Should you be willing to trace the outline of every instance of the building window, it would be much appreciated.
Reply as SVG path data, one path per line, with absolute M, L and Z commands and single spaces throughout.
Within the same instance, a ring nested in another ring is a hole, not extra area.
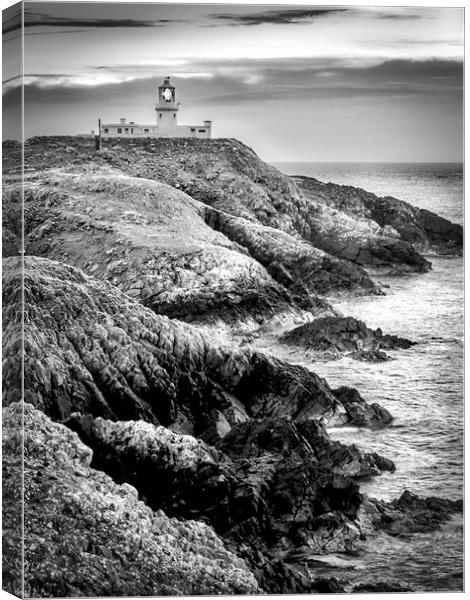
M 144 129 L 144 133 L 149 133 L 149 129 L 145 128 L 147 129 Z
M 131 128 L 131 133 L 134 133 L 134 128 Z
M 199 129 L 200 134 L 201 133 L 203 133 L 207 130 L 203 129 Z
M 139 134 L 143 133 L 142 132 L 142 129 L 138 129 L 137 132 Z
M 125 133 L 128 133 L 129 132 L 129 128 L 125 128 Z
M 173 117 L 176 118 L 176 114 L 174 112 Z
M 108 134 L 107 133 L 109 132 L 108 128 L 104 128 L 104 133 Z
M 162 118 L 162 114 L 160 112 L 159 114 L 159 118 Z
M 191 128 L 191 132 L 195 132 L 197 130 L 195 128 Z
M 119 134 L 122 133 L 122 128 L 118 128 L 117 130 L 117 134 L 118 132 Z

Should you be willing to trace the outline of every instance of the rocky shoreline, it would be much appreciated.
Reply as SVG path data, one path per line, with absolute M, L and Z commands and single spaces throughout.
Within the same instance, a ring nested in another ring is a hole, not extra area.
M 26 594 L 45 596 L 233 594 L 369 591 L 371 583 L 348 588 L 348 582 L 315 574 L 319 555 L 358 553 L 363 540 L 377 535 L 400 536 L 433 530 L 463 507 L 460 502 L 414 496 L 411 489 L 389 503 L 361 494 L 360 482 L 396 468 L 388 457 L 330 440 L 326 426 L 387 427 L 394 417 L 377 402 L 368 404 L 347 381 L 335 390 L 314 372 L 255 349 L 249 341 L 266 333 L 285 345 L 298 348 L 315 360 L 334 360 L 345 355 L 374 362 L 390 359 L 386 350 L 407 349 L 415 343 L 338 313 L 331 303 L 337 298 L 386 293 L 370 273 L 420 273 L 432 267 L 421 252 L 462 253 L 462 227 L 400 201 L 303 177 L 288 177 L 266 164 L 238 140 L 107 140 L 106 149 L 94 152 L 89 138 L 51 137 L 29 139 L 25 145 L 24 221 L 26 259 L 19 260 L 21 188 L 18 183 L 18 144 L 4 143 L 3 252 L 3 367 L 5 587 L 13 593 L 20 593 L 21 569 L 18 520 L 20 423 L 24 420 Z M 402 591 L 404 586 L 377 582 L 375 591 Z M 24 310 L 24 361 L 22 365 L 20 332 Z M 24 417 L 20 399 L 24 365 Z

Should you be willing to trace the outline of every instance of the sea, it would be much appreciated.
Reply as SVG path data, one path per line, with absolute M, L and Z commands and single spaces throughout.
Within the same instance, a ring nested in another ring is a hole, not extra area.
M 375 431 L 362 428 L 344 427 L 330 428 L 329 433 L 332 438 L 349 444 L 353 443 L 365 451 L 375 451 L 393 460 L 397 468 L 393 474 L 385 474 L 361 485 L 362 491 L 373 497 L 389 500 L 397 497 L 406 489 L 419 495 L 459 499 L 463 498 L 463 439 L 464 417 L 463 390 L 463 257 L 426 255 L 433 265 L 429 273 L 407 276 L 384 276 L 377 279 L 385 287 L 386 295 L 381 297 L 364 297 L 347 300 L 334 305 L 344 314 L 356 317 L 372 328 L 381 327 L 384 332 L 400 335 L 418 342 L 412 349 L 389 352 L 393 360 L 384 363 L 372 364 L 346 358 L 326 363 L 310 363 L 302 356 L 290 356 L 289 360 L 302 364 L 326 379 L 332 387 L 343 385 L 356 387 L 368 402 L 379 402 L 395 417 L 390 427 Z M 384 534 L 365 543 L 358 557 L 330 557 L 323 568 L 324 574 L 348 580 L 351 584 L 361 581 L 388 581 L 411 585 L 418 591 L 462 591 L 463 579 L 463 525 L 461 516 L 457 516 L 433 533 L 411 535 L 404 538 L 392 538 Z M 391 196 L 432 211 L 454 222 L 463 224 L 463 164 L 457 163 L 275 163 L 276 168 L 289 175 L 306 175 L 322 181 L 359 187 L 381 196 Z

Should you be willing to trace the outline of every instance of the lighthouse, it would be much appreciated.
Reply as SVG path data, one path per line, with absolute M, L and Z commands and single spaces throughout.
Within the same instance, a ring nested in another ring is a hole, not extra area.
M 178 114 L 180 103 L 178 100 L 176 88 L 172 82 L 170 76 L 166 76 L 161 84 L 157 87 L 157 100 L 155 106 L 156 122 L 149 124 L 139 124 L 121 117 L 120 123 L 109 123 L 101 125 L 101 133 L 102 137 L 141 137 L 180 138 L 184 137 L 197 138 L 211 138 L 212 128 L 212 121 L 206 120 L 201 125 L 178 125 Z

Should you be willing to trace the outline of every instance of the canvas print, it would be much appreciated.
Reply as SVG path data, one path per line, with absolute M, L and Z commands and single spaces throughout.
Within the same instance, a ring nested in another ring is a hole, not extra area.
M 17 597 L 71 597 L 293 594 L 463 591 L 463 7 L 417 7 L 224 4 L 25 2 L 5 8 L 3 17 L 3 588 Z

